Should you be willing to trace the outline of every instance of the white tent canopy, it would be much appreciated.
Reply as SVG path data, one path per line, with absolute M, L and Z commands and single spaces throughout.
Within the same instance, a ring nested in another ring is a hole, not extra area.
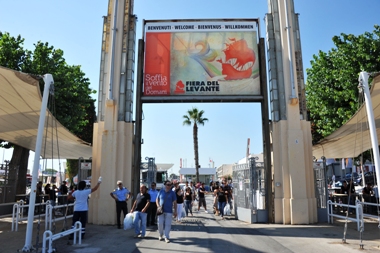
M 38 81 L 29 75 L 24 73 L 0 67 L 0 139 L 4 140 L 34 151 L 36 144 L 36 140 L 42 100 Z M 43 140 L 43 145 L 41 152 L 42 157 L 48 159 L 77 159 L 80 157 L 92 157 L 92 148 L 89 143 L 83 141 L 71 133 L 56 120 L 51 113 L 47 111 L 45 117 L 50 119 L 47 128 L 48 132 Z M 58 148 L 57 145 L 57 137 L 58 135 Z M 54 123 L 54 129 L 52 126 Z
M 337 130 L 313 146 L 313 156 L 318 159 L 323 156 L 325 157 L 340 158 L 351 158 L 356 157 L 365 151 L 372 148 L 369 131 L 367 115 L 365 106 L 364 104 L 349 121 Z M 378 76 L 372 81 L 371 96 L 376 127 L 377 138 L 379 139 L 380 135 L 380 76 Z
M 159 171 L 166 171 L 173 167 L 174 164 L 164 163 L 156 163 L 157 169 Z

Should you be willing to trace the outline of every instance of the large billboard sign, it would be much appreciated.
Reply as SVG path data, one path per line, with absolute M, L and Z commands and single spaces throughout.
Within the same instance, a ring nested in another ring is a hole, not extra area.
M 194 96 L 243 95 L 261 95 L 260 88 L 257 25 L 257 20 L 231 21 L 216 20 L 192 21 L 145 21 L 144 28 L 145 51 L 144 68 L 144 96 Z

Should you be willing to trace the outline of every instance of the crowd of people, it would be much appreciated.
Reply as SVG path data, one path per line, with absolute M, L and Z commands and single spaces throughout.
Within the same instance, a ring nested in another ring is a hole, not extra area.
M 146 233 L 146 228 L 150 226 L 158 226 L 159 240 L 164 240 L 169 244 L 172 219 L 181 224 L 184 217 L 193 216 L 193 212 L 200 212 L 202 207 L 205 213 L 209 213 L 206 202 L 206 194 L 213 194 L 213 212 L 224 220 L 224 208 L 228 203 L 232 210 L 232 199 L 233 201 L 232 187 L 224 177 L 220 182 L 211 182 L 207 188 L 204 182 L 193 183 L 192 181 L 186 182 L 182 188 L 178 180 L 168 181 L 164 182 L 164 188 L 157 190 L 155 182 L 152 182 L 149 189 L 145 184 L 140 185 L 140 191 L 136 196 L 130 211 L 128 212 L 127 201 L 133 197 L 128 188 L 124 186 L 122 181 L 118 180 L 116 183 L 117 187 L 109 194 L 115 200 L 117 229 L 122 229 L 121 214 L 124 218 L 129 213 L 133 213 L 134 219 L 135 238 L 144 238 Z M 43 192 L 42 181 L 37 184 L 37 197 L 44 195 L 46 199 L 50 200 L 53 207 L 57 201 L 57 195 L 64 195 L 68 197 L 58 199 L 59 205 L 74 202 L 72 226 L 79 220 L 82 224 L 82 239 L 85 234 L 88 212 L 88 199 L 90 194 L 98 189 L 101 182 L 101 177 L 96 186 L 92 188 L 88 188 L 85 181 L 79 182 L 77 190 L 72 187 L 68 188 L 65 180 L 59 188 L 54 185 L 46 184 Z M 157 212 L 158 209 L 162 209 L 162 214 Z
M 213 205 L 214 213 L 224 219 L 224 209 L 227 203 L 232 207 L 233 194 L 232 193 L 232 187 L 224 177 L 220 182 L 211 182 L 208 190 L 203 182 L 195 183 L 186 181 L 184 186 L 180 186 L 180 182 L 177 180 L 163 182 L 165 187 L 157 191 L 155 182 L 152 182 L 149 189 L 143 183 L 140 187 L 140 191 L 137 195 L 130 212 L 134 214 L 134 220 L 135 238 L 144 238 L 146 233 L 146 227 L 157 225 L 159 234 L 159 240 L 165 240 L 168 244 L 170 241 L 170 236 L 171 226 L 173 219 L 178 223 L 182 223 L 184 217 L 193 216 L 193 212 L 200 212 L 202 207 L 205 213 L 209 213 L 206 202 L 206 194 L 212 194 L 214 199 Z M 124 217 L 128 213 L 126 201 L 131 197 L 130 192 L 127 188 L 122 186 L 122 182 L 118 180 L 116 189 L 110 193 L 111 197 L 115 199 L 116 204 L 117 226 L 121 228 L 120 216 L 122 210 Z M 160 208 L 163 213 L 156 213 Z

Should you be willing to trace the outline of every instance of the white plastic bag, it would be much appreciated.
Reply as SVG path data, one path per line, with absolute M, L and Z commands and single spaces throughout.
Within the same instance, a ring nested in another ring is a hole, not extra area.
M 124 223 L 124 230 L 132 229 L 134 227 L 133 223 L 134 219 L 134 215 L 133 213 L 129 213 L 125 216 Z
M 227 203 L 224 209 L 224 215 L 229 215 L 227 216 L 231 215 L 231 212 L 230 205 Z

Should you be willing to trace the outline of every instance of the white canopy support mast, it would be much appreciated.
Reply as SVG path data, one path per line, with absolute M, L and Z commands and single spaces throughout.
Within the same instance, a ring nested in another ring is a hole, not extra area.
M 380 167 L 378 141 L 377 137 L 375 120 L 373 110 L 372 102 L 368 83 L 369 73 L 365 72 L 361 72 L 359 75 L 359 86 L 358 86 L 360 90 L 364 91 L 365 102 L 368 118 L 369 127 L 370 131 L 370 135 L 373 153 L 376 173 L 376 178 L 379 185 L 380 181 Z
M 33 248 L 32 243 L 33 226 L 34 212 L 36 196 L 36 190 L 38 178 L 38 173 L 41 151 L 43 136 L 44 132 L 43 132 L 45 125 L 44 126 L 45 121 L 46 111 L 48 102 L 50 87 L 55 83 L 51 74 L 44 74 L 43 79 L 45 84 L 39 120 L 37 136 L 35 152 L 34 162 L 32 174 L 32 178 L 31 191 L 29 201 L 28 219 L 26 232 L 25 243 L 24 248 L 23 246 L 22 252 L 31 252 L 32 248 Z

